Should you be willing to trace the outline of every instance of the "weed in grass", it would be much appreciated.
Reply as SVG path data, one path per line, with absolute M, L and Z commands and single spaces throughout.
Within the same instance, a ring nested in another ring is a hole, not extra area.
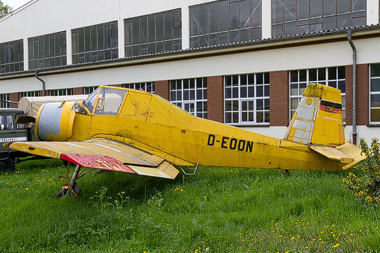
M 355 174 L 351 173 L 345 178 L 343 179 L 343 183 L 350 191 L 354 192 L 354 196 L 366 204 L 371 205 L 378 205 L 380 202 L 380 150 L 379 141 L 377 137 L 372 139 L 371 147 L 369 147 L 362 137 L 360 141 L 360 148 L 362 149 L 362 153 L 367 157 L 362 168 L 362 169 L 365 174 L 363 180 L 356 176 Z

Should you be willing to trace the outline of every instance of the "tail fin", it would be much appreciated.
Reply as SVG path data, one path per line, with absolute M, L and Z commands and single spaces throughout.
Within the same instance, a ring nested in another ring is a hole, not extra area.
M 284 139 L 304 144 L 316 144 L 330 146 L 338 146 L 345 143 L 344 128 L 342 122 L 341 90 L 320 84 L 311 83 L 307 86 L 291 122 Z

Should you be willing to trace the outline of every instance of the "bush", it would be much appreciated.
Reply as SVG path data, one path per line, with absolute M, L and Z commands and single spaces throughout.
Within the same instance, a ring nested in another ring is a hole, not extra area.
M 362 201 L 366 204 L 373 204 L 378 205 L 380 202 L 380 164 L 379 141 L 378 137 L 372 139 L 371 147 L 369 147 L 362 137 L 360 141 L 360 147 L 362 151 L 362 154 L 366 155 L 367 157 L 362 168 L 365 174 L 363 180 L 357 177 L 355 174 L 351 173 L 345 178 L 343 180 L 343 184 L 350 190 L 354 192 L 354 196 L 358 199 Z

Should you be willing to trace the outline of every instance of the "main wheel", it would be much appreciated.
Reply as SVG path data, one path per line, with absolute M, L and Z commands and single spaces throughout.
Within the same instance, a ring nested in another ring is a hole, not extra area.
M 56 199 L 59 199 L 65 195 L 69 194 L 68 193 L 68 190 L 66 189 L 62 189 L 64 190 L 59 191 L 57 195 L 56 194 Z

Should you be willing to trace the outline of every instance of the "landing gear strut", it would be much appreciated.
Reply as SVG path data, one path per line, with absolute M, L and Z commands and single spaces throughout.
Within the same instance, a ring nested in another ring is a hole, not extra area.
M 81 166 L 77 164 L 73 174 L 72 179 L 62 187 L 62 189 L 56 196 L 57 199 L 61 198 L 62 196 L 66 195 L 71 192 L 72 193 L 74 194 L 77 199 L 80 199 L 81 197 L 81 188 L 76 182 L 76 180 L 78 177 Z M 68 166 L 69 168 L 69 163 Z
M 81 166 L 82 165 L 76 164 L 76 166 L 73 174 L 71 179 L 68 183 L 64 184 L 61 191 L 60 190 L 56 196 L 57 200 L 58 199 L 70 193 L 73 193 L 76 198 L 79 199 L 81 198 L 81 188 L 76 182 L 76 180 L 90 173 L 97 169 L 94 169 L 90 170 L 85 173 L 83 172 L 87 169 L 86 168 L 85 166 L 80 172 Z M 59 176 L 62 178 L 70 178 L 68 177 L 70 166 L 70 161 L 67 165 L 67 169 L 66 174 L 65 176 Z

